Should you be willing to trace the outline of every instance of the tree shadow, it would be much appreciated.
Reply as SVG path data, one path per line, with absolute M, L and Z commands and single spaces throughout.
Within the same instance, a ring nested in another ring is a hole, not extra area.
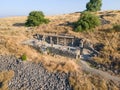
M 59 24 L 59 26 L 67 26 L 74 27 L 74 23 L 72 22 L 71 22 L 67 21 L 69 22 Z
M 112 28 L 107 28 L 109 29 L 102 29 L 99 31 L 106 33 L 111 33 L 112 32 Z
M 2 88 L 3 84 L 3 82 L 0 82 L 0 88 Z
M 25 23 L 14 23 L 13 26 L 18 27 L 26 26 L 25 25 Z

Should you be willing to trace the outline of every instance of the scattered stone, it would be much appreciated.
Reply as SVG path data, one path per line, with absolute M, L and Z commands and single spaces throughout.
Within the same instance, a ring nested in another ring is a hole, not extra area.
M 70 85 L 69 82 L 68 77 L 69 79 L 69 75 L 65 73 L 61 73 L 57 72 L 58 73 L 52 73 L 48 71 L 44 68 L 42 63 L 38 63 L 38 64 L 31 62 L 28 61 L 26 62 L 21 61 L 23 60 L 17 59 L 13 56 L 4 56 L 0 55 L 0 72 L 4 70 L 13 70 L 15 72 L 14 77 L 10 80 L 8 84 L 9 88 L 9 90 L 73 90 Z

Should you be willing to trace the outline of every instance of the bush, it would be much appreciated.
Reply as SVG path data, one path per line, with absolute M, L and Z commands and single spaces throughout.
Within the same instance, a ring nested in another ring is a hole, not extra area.
M 101 23 L 99 19 L 99 17 L 97 17 L 97 16 L 92 14 L 89 12 L 83 12 L 81 15 L 80 19 L 75 23 L 75 31 L 79 32 L 80 31 L 86 31 L 90 29 L 91 30 L 92 28 L 96 28 L 95 27 L 100 25 Z
M 25 55 L 24 53 L 21 57 L 22 61 L 26 61 L 27 59 L 26 53 Z
M 89 11 L 93 11 L 93 12 L 101 10 L 102 2 L 102 0 L 90 0 L 90 2 L 88 2 L 86 6 L 88 12 Z
M 44 18 L 44 15 L 42 11 L 34 11 L 30 12 L 27 20 L 25 24 L 25 26 L 30 27 L 30 26 L 34 27 L 35 26 L 39 26 L 41 24 L 45 23 L 45 24 L 49 23 L 49 20 Z

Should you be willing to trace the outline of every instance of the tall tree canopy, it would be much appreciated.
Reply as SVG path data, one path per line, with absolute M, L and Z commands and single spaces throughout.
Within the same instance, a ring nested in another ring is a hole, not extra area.
M 86 4 L 87 11 L 94 11 L 92 12 L 96 11 L 100 11 L 101 9 L 102 4 L 102 0 L 89 0 L 91 1 Z

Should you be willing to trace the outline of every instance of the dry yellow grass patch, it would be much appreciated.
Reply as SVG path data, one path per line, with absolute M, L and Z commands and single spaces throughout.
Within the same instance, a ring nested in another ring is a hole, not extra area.
M 79 67 L 75 62 L 73 58 L 72 61 L 70 58 L 64 57 L 58 55 L 53 57 L 54 56 L 48 55 L 41 55 L 39 58 L 39 59 L 34 60 L 34 62 L 38 62 L 36 63 L 41 62 L 43 63 L 45 68 L 51 72 L 63 72 L 67 73 L 70 72 L 74 72 L 78 71 Z
M 107 81 L 102 78 L 98 76 L 93 75 L 95 76 L 93 77 L 94 76 L 89 76 L 88 79 L 94 87 L 96 90 L 109 90 L 107 89 L 115 90 L 119 90 L 119 86 L 115 85 L 116 84 L 112 81 Z M 92 90 L 91 88 L 90 90 Z
M 28 59 L 31 60 L 37 57 L 39 57 L 39 53 L 31 47 L 30 47 L 26 45 L 22 45 L 21 41 L 22 43 L 22 41 L 28 39 L 26 37 L 22 36 L 21 37 L 17 36 L 9 36 L 5 35 L 7 36 L 0 36 L 0 41 L 1 39 L 0 46 L 0 54 L 7 54 L 14 55 L 18 57 L 19 57 L 25 53 L 26 54 Z
M 8 81 L 14 76 L 14 72 L 12 71 L 2 71 L 4 72 L 0 72 L 0 90 L 8 90 Z

